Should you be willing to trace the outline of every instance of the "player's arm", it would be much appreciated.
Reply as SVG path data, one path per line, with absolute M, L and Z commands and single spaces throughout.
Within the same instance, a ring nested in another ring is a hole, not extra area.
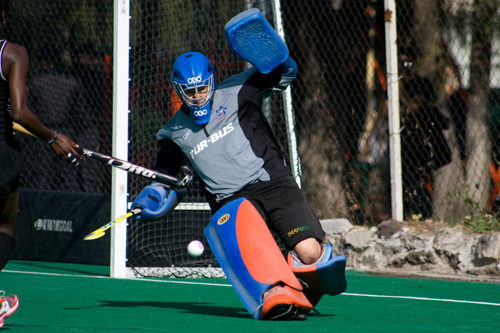
M 268 98 L 275 92 L 280 92 L 285 90 L 293 81 L 296 77 L 297 73 L 297 65 L 293 59 L 290 56 L 286 61 L 277 66 L 273 71 L 267 74 L 262 73 L 253 69 L 255 72 L 246 82 L 246 87 L 249 87 L 264 91 L 264 98 Z M 250 93 L 247 95 L 251 96 L 254 94 Z
M 21 125 L 30 132 L 49 143 L 57 155 L 71 153 L 79 157 L 79 155 L 73 147 L 75 143 L 65 136 L 61 134 L 57 134 L 42 124 L 28 107 L 27 96 L 26 79 L 29 67 L 29 58 L 25 48 L 16 44 L 8 43 L 5 48 L 2 60 L 3 72 L 8 79 L 11 104 L 11 116 L 13 120 Z
M 172 189 L 158 182 L 154 182 L 150 185 L 145 187 L 131 205 L 131 209 L 142 208 L 141 214 L 137 216 L 137 219 L 143 221 L 153 221 L 164 217 L 174 210 L 175 208 L 182 200 L 187 193 L 187 188 L 176 189 Z M 191 172 L 187 170 L 182 165 L 185 156 L 175 143 L 168 139 L 159 140 L 160 148 L 157 158 L 155 169 L 166 173 L 170 175 L 175 175 L 181 172 Z
M 156 158 L 155 169 L 160 170 L 165 173 L 171 175 L 176 175 L 186 160 L 186 158 L 181 149 L 171 139 L 165 138 L 158 141 L 160 148 Z
M 273 91 L 283 91 L 295 80 L 298 70 L 296 62 L 290 56 L 285 62 L 281 64 L 275 69 L 271 72 L 275 75 L 279 75 L 281 78 L 279 82 L 273 86 Z

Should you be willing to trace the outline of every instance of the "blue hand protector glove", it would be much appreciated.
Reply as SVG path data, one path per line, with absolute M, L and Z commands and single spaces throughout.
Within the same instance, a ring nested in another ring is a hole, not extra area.
M 135 218 L 137 219 L 146 222 L 155 220 L 163 217 L 172 211 L 183 198 L 187 191 L 186 189 L 167 191 L 164 187 L 155 185 L 149 185 L 143 189 L 143 190 L 131 205 L 131 209 L 138 208 L 142 208 L 142 213 Z

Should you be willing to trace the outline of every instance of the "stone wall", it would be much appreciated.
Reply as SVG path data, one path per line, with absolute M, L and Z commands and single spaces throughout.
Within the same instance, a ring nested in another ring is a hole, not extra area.
M 411 274 L 426 275 L 439 275 L 445 277 L 479 277 L 496 280 L 500 278 L 500 233 L 482 234 L 473 234 L 458 228 L 451 228 L 444 225 L 432 224 L 423 221 L 411 223 L 389 220 L 382 223 L 377 227 L 369 228 L 354 226 L 346 219 L 330 219 L 321 221 L 326 234 L 325 242 L 333 244 L 335 251 L 346 256 L 347 260 L 347 268 L 368 272 L 403 275 Z

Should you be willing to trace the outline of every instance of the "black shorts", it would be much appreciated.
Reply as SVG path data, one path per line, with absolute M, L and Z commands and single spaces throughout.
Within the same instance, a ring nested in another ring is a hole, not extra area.
M 21 176 L 24 168 L 24 157 L 18 142 L 12 142 L 0 141 L 0 196 L 6 196 L 14 192 L 19 188 Z
M 297 243 L 308 238 L 315 238 L 321 243 L 325 234 L 317 217 L 311 208 L 297 184 L 291 175 L 264 182 L 260 182 L 248 186 L 234 195 L 218 204 L 219 208 L 231 201 L 243 197 L 252 202 L 268 225 L 280 238 L 289 250 L 293 249 Z

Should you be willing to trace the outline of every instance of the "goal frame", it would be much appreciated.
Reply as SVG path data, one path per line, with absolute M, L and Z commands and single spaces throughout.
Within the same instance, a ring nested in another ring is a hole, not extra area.
M 130 0 L 114 0 L 114 62 L 113 67 L 113 131 L 112 135 L 113 155 L 124 160 L 128 160 L 129 96 L 129 79 L 130 21 Z M 112 228 L 110 244 L 110 278 L 134 278 L 135 274 L 131 267 L 127 267 L 127 223 L 121 223 Z M 301 187 L 301 170 L 296 137 L 292 101 L 291 86 L 282 92 L 283 105 L 289 151 L 291 171 L 297 183 Z M 127 173 L 113 168 L 112 173 L 112 195 L 111 220 L 118 216 L 126 214 L 129 205 Z M 280 4 L 280 0 L 273 0 L 272 5 L 275 28 L 280 36 L 285 40 Z M 210 210 L 208 204 L 199 204 L 195 207 L 189 203 L 181 203 L 175 210 Z

